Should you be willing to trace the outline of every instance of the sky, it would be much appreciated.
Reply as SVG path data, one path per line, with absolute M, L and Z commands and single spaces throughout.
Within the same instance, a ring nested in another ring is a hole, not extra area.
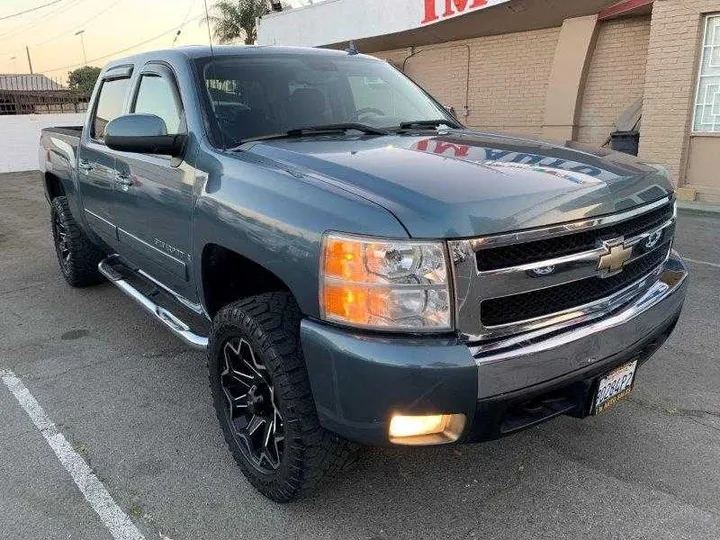
M 89 65 L 101 67 L 110 60 L 149 50 L 171 47 L 180 29 L 175 45 L 208 44 L 207 26 L 201 23 L 204 13 L 204 0 L 63 0 L 32 12 L 3 20 L 6 16 L 47 4 L 55 0 L 0 0 L 0 73 L 30 73 L 25 46 L 29 47 L 34 71 L 64 81 L 71 70 L 84 65 L 85 54 Z M 290 4 L 300 4 L 303 0 L 290 0 Z M 81 37 L 84 41 L 85 51 L 84 56 Z M 84 29 L 82 36 L 74 35 Z M 210 7 L 215 0 L 207 0 Z

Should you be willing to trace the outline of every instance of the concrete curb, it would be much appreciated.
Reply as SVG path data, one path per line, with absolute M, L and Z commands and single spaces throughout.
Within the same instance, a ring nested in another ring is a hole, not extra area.
M 720 205 L 714 205 L 698 202 L 691 202 L 678 200 L 677 203 L 678 213 L 686 215 L 695 215 L 699 216 L 720 218 Z

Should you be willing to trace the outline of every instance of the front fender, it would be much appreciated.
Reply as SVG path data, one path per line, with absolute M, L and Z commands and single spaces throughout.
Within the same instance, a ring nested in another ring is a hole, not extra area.
M 322 180 L 271 166 L 264 160 L 251 155 L 243 155 L 238 158 L 222 156 L 215 161 L 216 170 L 209 172 L 198 198 L 194 216 L 193 253 L 196 276 L 202 276 L 202 252 L 207 245 L 215 244 L 236 252 L 270 271 L 286 284 L 294 295 L 303 313 L 309 316 L 319 317 L 318 290 L 319 262 L 323 234 L 330 230 L 394 238 L 407 238 L 407 232 L 393 215 L 379 205 L 336 187 L 326 184 Z M 200 298 L 205 299 L 202 279 L 198 279 Z

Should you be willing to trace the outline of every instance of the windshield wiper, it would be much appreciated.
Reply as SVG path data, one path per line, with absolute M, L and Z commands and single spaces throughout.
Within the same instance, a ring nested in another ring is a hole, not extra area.
M 363 133 L 377 135 L 386 135 L 391 134 L 386 130 L 359 123 L 340 123 L 307 127 L 290 130 L 286 133 L 290 136 L 301 136 L 307 134 L 313 134 L 327 132 L 359 131 Z
M 442 125 L 445 125 L 451 128 L 460 128 L 462 127 L 459 123 L 445 119 L 436 119 L 432 120 L 422 120 L 410 121 L 402 122 L 399 126 L 399 130 L 405 130 L 415 128 L 436 128 Z
M 243 139 L 241 144 L 254 141 L 258 141 L 299 137 L 316 135 L 320 134 L 353 131 L 357 131 L 368 134 L 375 135 L 390 135 L 390 132 L 386 130 L 359 123 L 338 123 L 334 124 L 322 125 L 291 129 L 283 133 L 265 135 Z M 238 146 L 229 150 L 231 151 L 237 150 Z

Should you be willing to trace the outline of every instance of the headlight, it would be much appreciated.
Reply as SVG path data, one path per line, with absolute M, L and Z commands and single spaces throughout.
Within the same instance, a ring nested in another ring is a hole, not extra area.
M 451 306 L 445 245 L 440 242 L 392 241 L 337 234 L 327 234 L 324 241 L 321 265 L 320 296 L 321 315 L 326 320 L 370 329 L 405 331 L 446 331 L 452 328 Z

